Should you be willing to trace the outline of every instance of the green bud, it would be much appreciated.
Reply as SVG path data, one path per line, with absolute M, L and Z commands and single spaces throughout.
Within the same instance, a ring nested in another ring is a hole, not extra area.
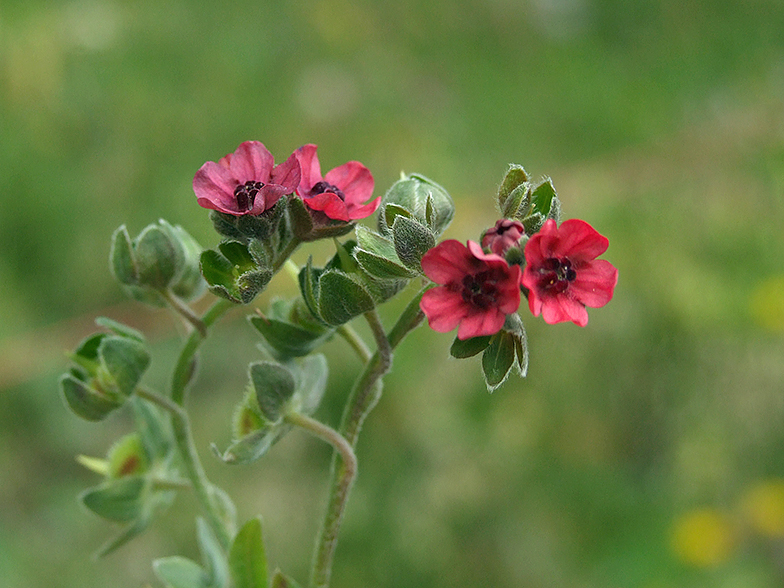
M 398 215 L 395 219 L 392 228 L 392 235 L 396 254 L 402 263 L 407 267 L 421 273 L 421 260 L 425 253 L 435 246 L 436 234 L 428 227 L 413 219 Z
M 149 458 L 142 442 L 140 435 L 137 433 L 132 433 L 123 437 L 114 443 L 108 452 L 107 459 L 109 465 L 107 475 L 111 478 L 119 478 L 137 475 L 141 475 L 149 469 Z
M 519 193 L 525 193 L 529 176 L 522 166 L 517 164 L 510 164 L 507 172 L 498 190 L 498 205 L 502 212 L 507 208 L 510 197 L 516 191 Z M 502 215 L 506 218 L 512 218 L 504 214 Z
M 416 174 L 403 177 L 394 184 L 383 197 L 380 205 L 378 222 L 379 232 L 383 235 L 388 235 L 392 229 L 396 218 L 400 213 L 401 209 L 407 212 L 409 217 L 417 219 L 421 224 L 426 226 L 437 237 L 445 230 L 453 218 L 455 209 L 453 201 L 444 188 L 424 176 Z
M 206 288 L 206 283 L 202 276 L 200 269 L 200 257 L 202 248 L 191 235 L 178 225 L 174 225 L 171 229 L 182 246 L 184 254 L 183 264 L 178 278 L 170 286 L 172 292 L 181 299 L 187 301 L 196 300 L 202 296 Z

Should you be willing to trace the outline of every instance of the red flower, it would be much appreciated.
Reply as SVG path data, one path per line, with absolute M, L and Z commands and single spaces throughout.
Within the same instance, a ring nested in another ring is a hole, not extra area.
M 487 230 L 484 235 L 481 242 L 483 249 L 488 249 L 493 253 L 502 256 L 512 247 L 516 246 L 525 233 L 523 225 L 518 221 L 510 219 L 501 219 L 496 222 L 495 226 Z
M 256 216 L 271 208 L 284 194 L 293 193 L 300 180 L 300 168 L 297 159 L 293 154 L 282 164 L 275 166 L 273 157 L 263 144 L 257 141 L 249 141 L 241 144 L 233 154 L 228 154 L 217 162 L 207 161 L 197 172 L 193 181 L 193 187 L 198 203 L 202 207 L 237 216 L 249 214 Z
M 421 299 L 420 307 L 427 317 L 430 327 L 439 332 L 448 332 L 458 326 L 458 338 L 464 340 L 473 337 L 496 334 L 503 326 L 507 315 L 516 312 L 520 303 L 520 293 L 519 284 L 521 271 L 518 265 L 509 266 L 503 258 L 494 254 L 485 254 L 478 243 L 469 240 L 466 246 L 456 240 L 447 240 L 432 248 L 422 257 L 421 264 L 425 275 L 440 286 L 428 290 Z
M 296 150 L 294 154 L 298 159 L 302 172 L 300 181 L 296 192 L 308 207 L 314 210 L 323 212 L 329 218 L 346 222 L 367 217 L 379 207 L 380 197 L 366 204 L 362 204 L 373 194 L 374 182 L 371 172 L 363 165 L 356 161 L 350 161 L 328 172 L 322 178 L 319 160 L 316 153 L 317 145 L 307 144 Z
M 528 299 L 531 312 L 538 317 L 540 313 L 548 324 L 571 321 L 580 326 L 585 326 L 589 320 L 585 306 L 601 307 L 611 300 L 618 277 L 618 270 L 607 261 L 594 259 L 608 249 L 609 241 L 584 221 L 575 219 L 567 220 L 557 227 L 555 221 L 551 219 L 546 221 L 541 230 L 530 238 L 524 249 L 526 264 L 522 279 L 522 285 L 529 290 Z

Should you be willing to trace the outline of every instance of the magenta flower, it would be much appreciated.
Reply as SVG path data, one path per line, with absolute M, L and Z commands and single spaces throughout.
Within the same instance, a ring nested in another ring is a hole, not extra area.
M 297 159 L 293 154 L 282 164 L 275 166 L 273 157 L 264 145 L 256 140 L 241 143 L 233 154 L 228 154 L 217 162 L 207 161 L 197 172 L 193 181 L 193 188 L 200 206 L 236 216 L 249 215 L 256 216 L 271 208 L 283 195 L 294 192 L 300 180 L 300 168 Z
M 510 266 L 503 258 L 495 254 L 485 254 L 478 243 L 469 240 L 466 246 L 456 240 L 446 240 L 428 251 L 421 259 L 422 269 L 428 278 L 440 285 L 425 292 L 419 306 L 427 317 L 430 327 L 439 332 L 447 332 L 459 326 L 457 337 L 462 340 L 485 335 L 493 335 L 503 328 L 506 315 L 516 312 L 520 303 L 520 291 L 519 286 L 521 270 L 517 265 Z
M 545 322 L 549 324 L 571 321 L 580 326 L 585 326 L 588 321 L 587 307 L 601 307 L 611 300 L 618 277 L 618 270 L 607 261 L 594 259 L 608 249 L 609 241 L 584 221 L 575 219 L 567 220 L 557 227 L 555 221 L 551 219 L 545 222 L 540 231 L 530 238 L 524 249 L 526 265 L 522 278 L 522 285 L 528 289 L 529 307 L 534 316 L 542 315 Z
M 481 242 L 483 249 L 489 250 L 494 253 L 500 256 L 504 256 L 507 250 L 517 245 L 521 238 L 526 234 L 523 225 L 518 221 L 510 219 L 501 219 L 496 222 L 495 226 L 487 230 L 484 235 Z
M 298 160 L 302 171 L 297 193 L 308 207 L 314 210 L 323 212 L 329 218 L 345 222 L 364 218 L 370 215 L 379 207 L 380 196 L 370 202 L 363 204 L 373 194 L 374 182 L 371 172 L 363 165 L 356 161 L 350 161 L 328 172 L 322 178 L 319 160 L 316 153 L 317 145 L 307 144 L 296 150 L 294 154 Z

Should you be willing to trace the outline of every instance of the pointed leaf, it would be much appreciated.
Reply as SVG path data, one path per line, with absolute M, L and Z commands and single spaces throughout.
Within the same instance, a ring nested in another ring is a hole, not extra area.
M 491 340 L 491 336 L 480 336 L 462 340 L 456 337 L 450 349 L 450 354 L 454 357 L 460 359 L 471 357 L 485 350 L 489 345 Z
M 257 362 L 250 365 L 249 371 L 251 382 L 254 388 L 259 406 L 265 418 L 272 423 L 279 421 L 282 415 L 282 409 L 294 393 L 296 386 L 294 377 L 290 370 L 280 364 L 271 362 Z
M 303 414 L 308 415 L 313 413 L 318 407 L 323 397 L 326 387 L 328 375 L 328 365 L 325 356 L 321 354 L 317 354 L 306 357 L 301 363 L 297 393 L 300 397 L 302 404 L 299 411 Z
M 112 378 L 118 392 L 126 397 L 131 395 L 150 363 L 150 355 L 144 344 L 132 339 L 113 336 L 108 336 L 101 341 L 98 352 L 102 364 Z
M 553 198 L 556 196 L 556 192 L 552 183 L 552 180 L 548 177 L 540 184 L 533 189 L 531 195 L 530 200 L 534 211 L 538 212 L 545 217 L 549 214 Z
M 81 494 L 80 499 L 85 506 L 101 517 L 118 522 L 128 522 L 138 517 L 143 507 L 143 495 L 145 488 L 145 478 L 137 476 L 110 480 L 97 487 L 88 490 Z
M 511 333 L 503 330 L 493 336 L 489 346 L 484 352 L 482 359 L 482 365 L 485 381 L 489 392 L 493 391 L 501 385 L 507 377 L 511 369 L 515 359 L 515 346 L 514 339 Z
M 250 316 L 249 321 L 262 335 L 273 352 L 282 359 L 294 357 L 301 357 L 309 354 L 333 335 L 333 331 L 329 329 L 316 332 L 300 327 L 289 322 L 261 316 Z
M 197 518 L 197 538 L 205 569 L 209 579 L 208 587 L 212 588 L 227 588 L 229 584 L 229 571 L 228 562 L 221 546 L 210 527 L 202 517 Z
M 134 340 L 140 343 L 144 343 L 145 339 L 142 333 L 135 329 L 106 317 L 99 317 L 95 319 L 96 324 L 114 333 L 118 336 Z
M 170 588 L 207 588 L 209 585 L 209 576 L 200 565 L 189 559 L 179 556 L 172 556 L 158 559 L 153 562 L 153 569 L 158 578 Z
M 260 518 L 253 518 L 243 525 L 232 543 L 229 554 L 229 565 L 234 588 L 267 588 L 269 583 L 267 563 L 262 534 L 262 523 Z
M 218 457 L 225 463 L 235 465 L 245 465 L 254 462 L 263 456 L 291 427 L 287 425 L 276 426 L 268 425 L 234 442 L 227 448 L 225 452 L 221 453 L 213 446 L 213 449 Z
M 431 230 L 417 221 L 403 216 L 397 216 L 392 227 L 393 238 L 396 252 L 402 264 L 421 273 L 421 260 L 423 255 L 435 245 L 435 236 Z
M 95 422 L 104 419 L 108 414 L 122 405 L 122 403 L 110 398 L 91 387 L 72 373 L 63 375 L 60 379 L 60 387 L 69 408 L 78 416 L 86 420 Z
M 205 279 L 210 286 L 220 285 L 226 288 L 233 288 L 235 279 L 234 264 L 227 258 L 217 251 L 208 249 L 202 252 L 200 258 L 201 270 Z
M 498 190 L 498 200 L 499 206 L 503 210 L 505 205 L 513 191 L 523 185 L 529 180 L 529 176 L 522 166 L 515 164 L 510 164 L 507 172 Z
M 354 317 L 369 311 L 375 307 L 374 300 L 366 288 L 353 279 L 349 275 L 336 270 L 330 270 L 321 275 L 319 282 L 319 290 L 318 307 L 321 318 L 328 324 L 336 326 L 342 325 Z

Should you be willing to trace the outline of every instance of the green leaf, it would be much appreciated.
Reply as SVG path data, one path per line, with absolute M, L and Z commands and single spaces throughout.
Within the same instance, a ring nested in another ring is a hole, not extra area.
M 532 208 L 535 212 L 539 212 L 542 216 L 547 217 L 550 211 L 553 199 L 556 195 L 556 192 L 552 183 L 552 181 L 548 176 L 544 181 L 534 188 L 531 194 L 531 200 Z
M 312 414 L 318 407 L 323 397 L 326 387 L 328 375 L 328 365 L 325 356 L 321 354 L 317 354 L 306 357 L 301 363 L 297 393 L 300 398 L 302 404 L 299 411 L 303 414 L 308 415 Z
M 522 166 L 517 164 L 510 164 L 508 169 L 498 191 L 498 202 L 502 212 L 510 196 L 513 192 L 522 186 L 529 180 L 529 176 Z M 523 186 L 523 192 L 526 190 Z
M 325 271 L 320 277 L 319 284 L 318 311 L 321 317 L 326 323 L 335 326 L 342 325 L 354 317 L 369 311 L 375 307 L 375 303 L 371 295 L 366 288 L 353 279 L 348 274 L 335 270 Z
M 312 218 L 301 198 L 290 198 L 287 204 L 287 209 L 293 233 L 298 239 L 307 239 L 310 235 L 314 227 Z
M 530 197 L 528 184 L 522 184 L 513 190 L 507 199 L 501 204 L 501 215 L 505 218 L 521 218 L 527 215 L 530 209 Z
M 200 565 L 189 559 L 179 556 L 172 556 L 158 559 L 153 562 L 153 569 L 158 578 L 170 588 L 207 588 L 209 585 L 209 576 Z
M 293 394 L 296 388 L 296 383 L 293 375 L 289 369 L 277 363 L 263 361 L 252 363 L 249 368 L 250 379 L 255 391 L 260 410 L 266 419 L 272 423 L 278 422 L 282 416 L 282 410 Z
M 421 273 L 421 260 L 423 255 L 435 245 L 435 236 L 431 230 L 417 221 L 403 216 L 397 216 L 392 227 L 393 239 L 397 255 L 403 264 Z
M 524 227 L 526 235 L 532 235 L 536 233 L 540 230 L 546 219 L 542 214 L 538 212 L 534 212 L 525 218 L 521 221 Z
M 237 279 L 237 286 L 239 290 L 240 298 L 244 304 L 248 304 L 260 293 L 264 290 L 272 278 L 273 274 L 270 269 L 265 268 L 261 269 L 249 271 L 241 275 Z
M 480 336 L 462 340 L 456 337 L 450 349 L 450 353 L 454 358 L 462 359 L 471 357 L 485 350 L 489 345 L 491 340 L 491 336 Z
M 201 253 L 200 260 L 201 270 L 204 277 L 209 285 L 221 285 L 225 287 L 233 287 L 235 278 L 234 265 L 230 260 L 220 253 L 214 250 L 206 250 Z
M 396 262 L 384 257 L 381 257 L 360 249 L 355 249 L 354 255 L 362 270 L 374 278 L 384 280 L 406 279 L 416 277 L 417 273 Z
M 145 339 L 142 333 L 135 329 L 106 317 L 99 317 L 95 319 L 96 324 L 114 333 L 118 336 L 134 340 L 140 343 L 144 343 Z
M 333 329 L 323 329 L 318 333 L 293 324 L 289 322 L 261 316 L 250 316 L 249 321 L 262 335 L 275 355 L 282 359 L 294 357 L 301 357 L 309 354 L 333 335 Z
M 267 588 L 269 583 L 266 557 L 262 534 L 262 523 L 260 518 L 253 518 L 244 524 L 234 539 L 229 552 L 229 566 L 234 588 Z
M 208 586 L 211 588 L 227 588 L 229 584 L 229 569 L 228 562 L 221 546 L 210 527 L 202 517 L 197 518 L 197 538 L 205 569 L 209 578 L 209 582 Z
M 110 480 L 97 487 L 88 490 L 81 494 L 80 498 L 83 504 L 92 511 L 103 518 L 118 522 L 128 522 L 138 517 L 143 507 L 143 496 L 146 484 L 145 478 L 138 476 Z
M 144 344 L 132 339 L 107 335 L 100 343 L 98 353 L 102 365 L 111 377 L 118 392 L 127 397 L 131 395 L 150 363 L 150 355 Z
M 515 369 L 521 377 L 526 377 L 528 366 L 528 356 L 527 337 L 523 322 L 519 315 L 515 313 L 507 315 L 503 330 L 510 332 L 514 340 L 515 354 L 516 361 L 514 365 Z
M 302 297 L 308 309 L 314 317 L 320 317 L 318 301 L 319 289 L 319 280 L 322 270 L 315 269 L 312 265 L 312 257 L 309 257 L 307 263 L 300 271 L 298 275 L 298 280 Z
M 169 415 L 153 404 L 134 395 L 130 400 L 134 413 L 135 427 L 147 452 L 153 460 L 163 461 L 171 455 L 174 449 L 174 439 Z
M 151 224 L 146 227 L 137 238 L 134 244 L 134 254 L 138 269 L 138 284 L 160 290 L 166 288 L 177 275 L 184 262 L 184 251 L 164 224 Z
M 291 429 L 291 426 L 285 425 L 276 426 L 272 425 L 268 425 L 234 442 L 222 454 L 213 444 L 213 450 L 218 457 L 225 463 L 233 465 L 245 465 L 254 462 L 260 458 L 287 432 Z
M 489 392 L 493 391 L 501 385 L 507 377 L 511 369 L 515 359 L 515 345 L 514 338 L 511 333 L 502 330 L 492 337 L 490 344 L 484 352 L 482 359 L 482 365 L 485 381 Z
M 283 574 L 280 570 L 276 570 L 273 576 L 271 586 L 270 588 L 300 588 L 299 584 L 289 577 Z
M 138 283 L 139 279 L 139 269 L 135 260 L 131 240 L 125 225 L 121 225 L 114 233 L 112 237 L 112 243 L 110 253 L 110 267 L 114 276 L 121 284 L 128 285 L 134 285 Z
M 76 415 L 86 420 L 94 422 L 104 419 L 108 414 L 122 405 L 122 403 L 99 392 L 77 377 L 74 373 L 63 375 L 60 379 L 60 388 L 68 406 Z

